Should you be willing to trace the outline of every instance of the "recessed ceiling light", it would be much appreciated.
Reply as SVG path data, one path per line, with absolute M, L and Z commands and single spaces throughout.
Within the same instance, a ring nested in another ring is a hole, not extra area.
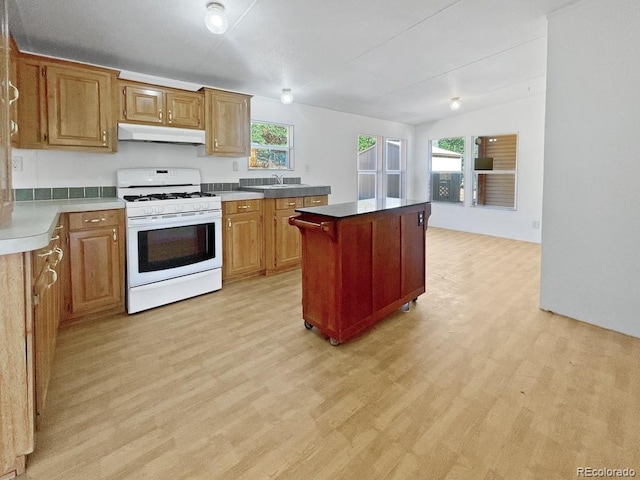
M 222 34 L 228 29 L 228 20 L 226 14 L 224 5 L 221 2 L 210 1 L 206 4 L 207 10 L 205 18 L 205 23 L 207 27 L 212 33 L 218 34 Z
M 293 101 L 293 95 L 290 88 L 283 88 L 281 92 L 281 97 L 280 97 L 283 104 L 291 104 Z
M 450 109 L 455 111 L 460 109 L 462 105 L 462 103 L 460 97 L 452 97 L 450 103 Z

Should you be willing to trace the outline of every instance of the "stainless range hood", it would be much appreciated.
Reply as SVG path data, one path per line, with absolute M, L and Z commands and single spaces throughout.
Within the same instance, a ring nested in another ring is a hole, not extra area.
M 138 141 L 164 143 L 180 144 L 201 145 L 205 144 L 205 130 L 188 129 L 159 126 L 118 123 L 118 139 L 124 141 Z

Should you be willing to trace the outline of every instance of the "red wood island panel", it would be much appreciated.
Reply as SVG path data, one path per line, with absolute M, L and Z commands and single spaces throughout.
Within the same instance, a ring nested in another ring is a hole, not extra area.
M 302 234 L 302 294 L 303 316 L 307 328 L 317 327 L 335 346 L 349 339 L 425 292 L 425 238 L 428 218 L 431 211 L 431 203 L 408 200 L 384 199 L 296 209 L 298 215 L 290 217 L 289 223 L 298 227 Z

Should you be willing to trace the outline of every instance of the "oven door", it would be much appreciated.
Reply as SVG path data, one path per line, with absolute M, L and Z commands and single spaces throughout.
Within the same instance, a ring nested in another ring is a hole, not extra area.
M 208 211 L 172 216 L 129 218 L 127 232 L 127 269 L 128 287 L 134 287 L 222 267 L 222 220 L 220 211 Z

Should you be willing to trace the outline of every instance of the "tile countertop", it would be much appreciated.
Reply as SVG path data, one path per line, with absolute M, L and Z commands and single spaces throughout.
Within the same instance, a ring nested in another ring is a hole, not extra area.
M 256 199 L 260 199 L 264 198 L 264 194 L 260 193 L 247 191 L 234 190 L 232 191 L 216 191 L 212 192 L 217 196 L 221 196 L 221 201 L 235 201 Z
M 239 190 L 246 191 L 261 192 L 265 198 L 280 198 L 297 197 L 323 195 L 327 195 L 331 193 L 331 187 L 326 185 L 287 184 L 282 185 L 241 186 Z
M 0 255 L 25 252 L 38 249 L 47 245 L 57 224 L 60 213 L 92 211 L 110 209 L 119 209 L 124 208 L 125 202 L 116 198 L 82 198 L 80 199 L 29 201 L 15 202 L 11 220 L 0 226 Z

